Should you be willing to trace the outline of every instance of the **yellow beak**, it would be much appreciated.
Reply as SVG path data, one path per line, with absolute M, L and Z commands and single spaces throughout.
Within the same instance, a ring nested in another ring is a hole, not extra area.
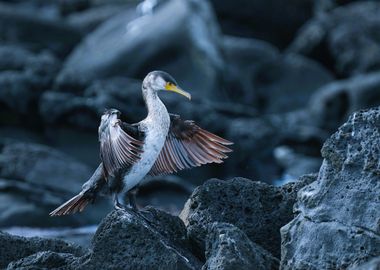
M 169 91 L 175 92 L 184 96 L 190 100 L 191 100 L 191 94 L 179 88 L 175 85 L 171 83 L 166 83 L 165 88 L 168 92 Z

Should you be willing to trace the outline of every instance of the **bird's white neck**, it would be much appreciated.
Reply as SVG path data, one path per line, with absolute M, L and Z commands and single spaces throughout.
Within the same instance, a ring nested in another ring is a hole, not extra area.
M 151 91 L 146 91 L 144 96 L 144 100 L 148 111 L 148 115 L 147 118 L 152 119 L 156 119 L 169 118 L 169 115 L 165 106 L 158 96 L 157 92 Z

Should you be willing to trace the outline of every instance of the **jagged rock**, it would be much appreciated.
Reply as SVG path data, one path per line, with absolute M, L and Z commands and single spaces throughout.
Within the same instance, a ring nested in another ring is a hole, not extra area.
M 90 250 L 85 254 L 73 251 L 68 248 L 65 250 L 47 246 L 46 249 L 37 248 L 30 252 L 25 252 L 19 256 L 9 255 L 4 260 L 4 264 L 10 261 L 19 259 L 39 251 L 48 251 L 46 252 L 40 252 L 10 264 L 9 269 L 16 269 L 25 268 L 29 269 L 39 267 L 45 269 L 153 269 L 201 269 L 202 263 L 188 251 L 188 240 L 186 236 L 186 228 L 180 219 L 153 208 L 147 208 L 138 214 L 132 210 L 127 211 L 123 210 L 113 211 L 105 217 L 99 226 L 93 238 Z M 57 240 L 60 244 L 65 242 Z M 6 248 L 7 244 L 0 248 Z
M 234 151 L 226 162 L 225 166 L 230 174 L 253 178 L 262 181 L 267 181 L 271 183 L 276 180 L 283 178 L 284 170 L 288 167 L 279 160 L 276 151 L 277 147 L 286 147 L 291 150 L 296 154 L 303 155 L 308 158 L 315 159 L 320 159 L 320 149 L 324 141 L 329 136 L 326 132 L 316 126 L 312 117 L 307 110 L 302 110 L 284 114 L 275 114 L 261 117 L 245 118 L 236 118 L 227 125 L 226 138 L 236 143 L 233 146 Z M 312 173 L 316 171 L 307 171 L 313 169 L 307 164 L 303 164 L 307 167 L 296 169 L 301 173 Z
M 104 203 L 97 204 L 96 209 L 89 207 L 84 215 L 74 215 L 61 218 L 50 218 L 47 214 L 57 206 L 62 203 L 81 190 L 81 185 L 91 176 L 91 172 L 89 168 L 58 151 L 42 145 L 15 142 L 2 144 L 0 151 L 0 227 L 11 226 L 39 226 L 43 227 L 50 226 L 79 225 L 88 224 L 88 222 L 96 222 L 103 215 L 108 206 Z
M 315 90 L 327 83 L 331 82 L 333 78 L 332 74 L 318 63 L 299 55 L 293 54 L 282 54 L 270 44 L 254 39 L 231 37 L 224 37 L 223 47 L 226 58 L 227 65 L 226 70 L 227 84 L 224 86 L 226 94 L 230 99 L 236 102 L 251 105 L 263 113 L 276 113 L 293 111 L 304 107 Z
M 380 72 L 363 75 L 359 75 L 349 79 L 333 82 L 319 89 L 311 99 L 310 102 L 309 108 L 311 112 L 313 121 L 319 126 L 324 129 L 332 132 L 337 129 L 339 125 L 343 123 L 351 113 L 360 109 L 369 108 L 380 105 L 380 93 L 379 89 L 380 85 Z
M 380 107 L 373 109 L 354 113 L 344 125 L 340 127 L 338 131 L 328 139 L 322 149 L 322 154 L 324 161 L 317 180 L 310 185 L 303 188 L 298 194 L 298 201 L 295 208 L 297 216 L 288 224 L 281 229 L 282 247 L 281 269 L 344 269 L 367 261 L 373 257 L 380 256 L 380 229 L 379 225 L 380 209 L 379 195 L 380 189 L 379 177 L 380 173 Z
M 81 38 L 80 32 L 74 28 L 67 25 L 62 21 L 55 19 L 51 19 L 40 16 L 36 16 L 35 10 L 30 10 L 27 8 L 20 8 L 20 6 L 1 3 L 0 8 L 0 41 L 4 41 L 8 43 L 21 43 L 35 49 L 48 49 L 61 56 L 66 55 L 76 43 L 78 43 Z
M 208 180 L 204 185 L 197 187 L 187 202 L 180 216 L 187 226 L 188 234 L 198 256 L 203 256 L 205 248 L 205 242 L 208 226 L 214 222 L 226 222 L 234 225 L 240 229 L 254 242 L 269 251 L 276 257 L 280 257 L 280 228 L 293 218 L 292 207 L 295 201 L 297 190 L 308 182 L 301 182 L 297 185 L 289 184 L 279 188 L 260 182 L 253 181 L 243 178 L 234 178 L 227 181 L 216 179 Z
M 378 43 L 380 36 L 378 29 L 380 26 L 380 18 L 378 15 L 380 11 L 380 3 L 370 1 L 354 3 L 341 7 L 335 9 L 327 13 L 323 13 L 309 21 L 300 31 L 298 35 L 289 48 L 289 51 L 303 54 L 318 60 L 341 76 L 346 77 L 357 74 L 380 69 L 380 50 Z
M 172 0 L 163 2 L 153 13 L 140 16 L 134 10 L 128 9 L 116 16 L 111 18 L 102 24 L 93 32 L 88 35 L 75 49 L 65 62 L 62 70 L 57 80 L 57 87 L 60 89 L 78 84 L 82 84 L 94 79 L 116 76 L 125 76 L 142 79 L 146 74 L 154 69 L 161 69 L 169 72 L 178 80 L 185 89 L 192 89 L 204 95 L 209 94 L 217 95 L 220 73 L 223 67 L 223 63 L 219 48 L 219 34 L 217 25 L 211 8 L 207 1 L 195 0 L 188 1 Z
M 233 225 L 226 223 L 222 223 L 214 222 L 209 228 L 206 240 L 206 258 L 207 260 L 205 264 L 202 268 L 204 270 L 223 270 L 246 269 L 269 270 L 273 269 L 278 269 L 279 261 L 275 258 L 267 251 L 249 240 L 245 233 Z
M 180 219 L 149 207 L 142 215 L 152 223 L 148 224 L 146 220 L 140 216 L 123 211 L 113 211 L 102 221 L 94 237 L 91 252 L 84 257 L 88 260 L 79 261 L 78 269 L 175 269 L 198 269 L 202 266 L 199 261 L 190 252 L 186 250 L 186 230 Z
M 28 238 L 16 236 L 0 232 L 0 243 L 1 241 L 0 250 L 0 268 L 5 268 L 10 262 L 18 260 L 33 254 L 41 251 L 69 253 L 73 254 L 75 256 L 79 256 L 83 255 L 85 251 L 80 247 L 75 245 L 69 244 L 64 241 L 56 239 L 45 239 L 37 237 Z
M 270 42 L 281 48 L 287 45 L 302 24 L 312 16 L 313 11 L 314 1 L 310 0 L 300 2 L 295 0 L 285 2 L 280 0 L 263 1 L 257 0 L 240 0 L 236 1 L 220 0 L 212 0 L 211 2 L 215 9 L 218 18 L 224 32 L 228 34 L 238 36 L 253 37 L 265 40 Z

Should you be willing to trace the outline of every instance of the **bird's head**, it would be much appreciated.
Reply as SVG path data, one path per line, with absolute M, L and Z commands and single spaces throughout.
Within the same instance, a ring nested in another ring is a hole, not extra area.
M 145 78 L 143 82 L 143 91 L 152 91 L 156 92 L 161 91 L 170 91 L 175 92 L 182 95 L 186 97 L 190 100 L 191 98 L 191 94 L 181 89 L 173 77 L 167 73 L 162 71 L 153 71 L 148 74 Z

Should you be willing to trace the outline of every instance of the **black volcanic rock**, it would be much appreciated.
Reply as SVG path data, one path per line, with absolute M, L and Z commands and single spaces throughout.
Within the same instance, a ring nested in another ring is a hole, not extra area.
M 200 262 L 186 250 L 186 231 L 184 226 L 180 219 L 153 209 L 148 209 L 142 215 L 153 222 L 148 225 L 146 220 L 134 214 L 128 213 L 124 211 L 113 211 L 102 221 L 94 237 L 91 252 L 86 255 L 87 260 L 83 261 L 78 266 L 79 269 L 166 269 L 200 269 Z
M 70 253 L 74 256 L 79 256 L 84 254 L 85 250 L 78 246 L 70 244 L 61 240 L 55 239 L 45 239 L 37 237 L 28 238 L 15 236 L 8 234 L 0 232 L 0 243 L 1 241 L 0 250 L 0 268 L 5 268 L 10 262 L 18 260 L 33 254 L 41 251 L 54 252 Z M 12 269 L 16 269 L 11 267 L 10 267 Z
M 128 8 L 123 12 L 107 20 L 86 37 L 75 49 L 66 60 L 63 68 L 57 80 L 57 85 L 60 89 L 67 85 L 73 85 L 97 79 L 118 76 L 126 76 L 141 79 L 152 70 L 161 69 L 170 73 L 180 82 L 184 89 L 193 89 L 204 95 L 218 96 L 219 78 L 223 66 L 223 62 L 218 44 L 219 40 L 219 30 L 212 10 L 208 2 L 199 0 L 189 1 L 165 1 L 150 14 L 141 15 Z
M 204 253 L 205 247 L 205 241 L 209 225 L 215 222 L 224 222 L 229 223 L 239 228 L 248 236 L 250 240 L 268 250 L 276 257 L 280 258 L 280 228 L 293 218 L 292 207 L 295 201 L 297 190 L 304 185 L 308 184 L 308 181 L 300 182 L 295 186 L 291 183 L 280 188 L 243 178 L 234 178 L 227 181 L 216 179 L 208 180 L 204 185 L 197 187 L 187 202 L 180 216 L 187 226 L 188 234 L 196 252 L 200 257 Z
M 11 263 L 8 269 L 41 269 L 132 269 L 201 269 L 202 263 L 189 252 L 185 226 L 179 218 L 151 208 L 147 208 L 138 214 L 130 210 L 126 211 L 122 210 L 114 211 L 107 215 L 100 224 L 93 238 L 91 248 L 85 253 L 70 249 L 70 244 L 65 250 L 49 245 L 38 247 L 29 251 L 26 246 L 25 251 L 17 256 L 10 253 L 4 260 L 3 265 L 13 260 L 21 259 Z M 0 249 L 9 247 L 6 242 Z M 12 241 L 18 237 L 10 237 Z M 66 243 L 58 239 L 58 243 Z M 45 240 L 49 243 L 55 240 Z
M 209 226 L 206 242 L 206 258 L 207 260 L 205 264 L 202 268 L 202 270 L 223 270 L 246 269 L 269 270 L 273 270 L 278 269 L 279 263 L 278 259 L 274 258 L 270 253 L 249 240 L 245 233 L 233 225 L 226 223 L 220 223 L 216 222 Z
M 310 20 L 301 30 L 293 42 L 289 47 L 289 51 L 303 54 L 313 58 L 321 62 L 342 77 L 347 77 L 357 74 L 377 70 L 380 68 L 380 48 L 378 45 L 380 37 L 380 18 L 379 14 L 380 10 L 380 3 L 371 1 L 363 1 L 354 3 L 341 7 L 335 9 L 330 12 L 321 14 Z
M 295 211 L 297 215 L 293 220 L 281 229 L 282 244 L 281 259 L 281 269 L 343 269 L 361 264 L 372 258 L 380 255 L 380 228 L 379 224 L 380 210 L 379 194 L 380 190 L 380 107 L 369 110 L 355 112 L 343 126 L 327 140 L 322 149 L 322 155 L 324 159 L 317 181 L 305 187 L 299 192 Z

